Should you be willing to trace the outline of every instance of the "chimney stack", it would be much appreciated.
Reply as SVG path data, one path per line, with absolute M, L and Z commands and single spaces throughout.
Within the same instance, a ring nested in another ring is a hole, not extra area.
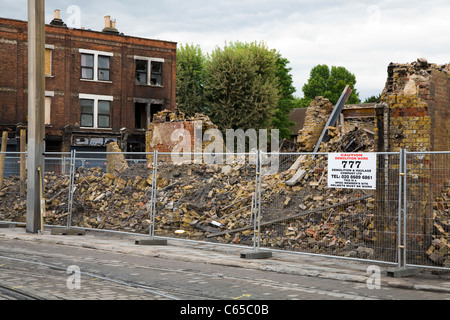
M 105 16 L 104 15 L 105 23 L 105 29 L 107 28 L 111 28 L 111 20 L 109 15 Z
M 59 9 L 55 9 L 54 12 L 54 18 L 50 23 L 50 25 L 63 27 L 67 27 L 67 26 L 62 20 L 60 17 L 60 11 Z
M 108 15 L 104 16 L 105 26 L 105 27 L 102 31 L 102 32 L 112 34 L 119 34 L 118 30 L 116 28 L 116 20 L 111 20 L 111 16 Z

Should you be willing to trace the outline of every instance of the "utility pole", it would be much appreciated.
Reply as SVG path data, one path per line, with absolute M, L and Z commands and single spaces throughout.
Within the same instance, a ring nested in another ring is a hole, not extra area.
M 43 182 L 40 178 L 40 173 L 44 173 L 44 162 L 45 114 L 45 0 L 28 0 L 28 148 L 27 171 L 27 200 L 26 231 L 30 233 L 38 233 L 41 229 L 41 209 L 40 192 L 43 187 Z

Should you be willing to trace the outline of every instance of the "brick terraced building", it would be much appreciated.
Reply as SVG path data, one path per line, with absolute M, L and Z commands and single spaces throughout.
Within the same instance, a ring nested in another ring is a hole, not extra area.
M 59 16 L 59 10 L 55 10 L 55 17 L 51 23 L 45 26 L 45 68 L 46 72 L 45 101 L 46 151 L 57 152 L 67 152 L 73 149 L 84 151 L 104 151 L 108 141 L 117 141 L 123 151 L 145 151 L 145 132 L 152 119 L 153 114 L 164 109 L 175 111 L 176 43 L 128 36 L 119 33 L 109 16 L 105 16 L 105 28 L 100 32 L 82 29 L 67 28 Z M 9 19 L 0 18 L 0 131 L 9 129 L 8 151 L 19 151 L 19 129 L 27 126 L 28 103 L 27 98 L 27 69 L 28 65 L 27 42 L 27 22 Z

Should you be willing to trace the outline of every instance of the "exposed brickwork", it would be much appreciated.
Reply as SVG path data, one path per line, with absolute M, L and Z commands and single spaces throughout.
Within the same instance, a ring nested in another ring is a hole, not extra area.
M 404 149 L 411 151 L 443 151 L 450 150 L 450 110 L 449 106 L 450 102 L 450 65 L 438 65 L 428 63 L 425 59 L 420 59 L 412 64 L 391 64 L 388 68 L 388 79 L 381 98 L 381 103 L 377 106 L 384 111 L 379 111 L 375 120 L 377 151 L 397 151 Z
M 388 78 L 380 102 L 376 107 L 375 127 L 376 151 L 385 151 L 396 152 L 403 148 L 409 152 L 420 151 L 450 151 L 450 65 L 438 65 L 429 63 L 424 59 L 420 59 L 410 64 L 390 64 L 388 68 Z M 408 186 L 407 195 L 407 201 L 410 205 L 407 210 L 409 221 L 415 221 L 407 225 L 407 247 L 419 250 L 425 250 L 430 246 L 433 232 L 433 212 L 432 208 L 436 197 L 440 193 L 445 182 L 448 178 L 448 174 L 438 157 L 430 154 L 409 155 L 407 163 L 408 173 L 406 177 Z M 398 208 L 385 205 L 394 202 L 398 197 L 394 187 L 387 190 L 377 190 L 376 197 L 378 210 L 385 217 L 375 217 L 378 230 L 396 229 Z M 398 172 L 399 164 L 395 162 L 388 162 L 382 159 L 377 167 L 389 167 L 393 173 Z M 378 181 L 382 185 L 391 181 L 387 181 Z M 384 180 L 388 178 L 381 175 L 380 180 Z M 379 238 L 381 242 L 390 240 Z

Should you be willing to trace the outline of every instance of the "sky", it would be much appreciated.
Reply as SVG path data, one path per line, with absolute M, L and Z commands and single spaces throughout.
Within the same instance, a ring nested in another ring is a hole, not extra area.
M 450 0 L 379 0 L 367 1 L 345 0 L 205 0 L 165 0 L 161 1 L 125 0 L 45 0 L 47 24 L 52 20 L 54 9 L 60 9 L 62 20 L 70 27 L 101 31 L 104 26 L 104 16 L 109 15 L 116 20 L 117 29 L 126 35 L 177 42 L 179 46 L 187 44 L 199 45 L 205 55 L 234 41 L 251 42 L 264 42 L 269 49 L 274 49 L 289 61 L 297 98 L 303 96 L 302 87 L 307 82 L 311 69 L 318 64 L 344 67 L 356 76 L 356 88 L 362 101 L 371 96 L 380 94 L 386 84 L 388 63 L 409 63 L 423 57 L 432 63 L 441 64 L 450 63 Z M 0 0 L 0 17 L 22 20 L 27 20 L 27 0 Z

